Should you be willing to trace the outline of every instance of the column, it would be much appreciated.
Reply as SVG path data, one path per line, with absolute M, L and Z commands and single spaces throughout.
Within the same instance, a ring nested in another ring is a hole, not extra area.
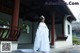
M 11 30 L 9 38 L 11 39 L 13 40 L 17 39 L 13 37 L 17 35 L 13 35 L 18 32 L 13 30 L 17 30 L 18 28 L 17 29 L 18 25 L 19 20 L 18 22 L 19 18 L 19 10 L 20 0 L 14 0 L 14 7 L 13 11 L 12 20 L 11 27 L 12 25 Z M 14 39 L 12 39 L 12 38 L 13 38 Z
M 12 26 L 16 26 L 17 27 L 18 26 L 19 14 L 19 10 L 20 0 L 14 0 L 14 6 L 12 18 L 12 23 L 11 24 Z
M 55 28 L 55 14 L 53 12 L 52 21 L 52 26 L 51 27 L 52 29 L 51 34 L 52 32 L 51 41 L 51 45 L 53 48 L 54 44 L 54 40 Z

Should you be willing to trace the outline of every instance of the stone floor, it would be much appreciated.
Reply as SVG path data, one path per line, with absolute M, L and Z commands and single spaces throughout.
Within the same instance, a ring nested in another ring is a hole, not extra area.
M 76 45 L 71 47 L 58 50 L 54 51 L 57 53 L 80 53 L 80 45 Z M 52 53 L 54 53 L 53 50 Z
M 80 53 L 80 45 L 75 45 L 75 46 L 69 46 L 69 48 L 58 48 L 58 49 L 51 49 L 50 53 Z M 20 49 L 16 51 L 13 51 L 13 52 L 6 52 L 6 53 L 34 53 L 32 50 L 32 49 Z M 35 52 L 35 53 L 42 53 L 42 52 Z M 0 53 L 3 53 L 3 52 L 0 52 Z M 4 52 L 5 53 L 5 52 Z

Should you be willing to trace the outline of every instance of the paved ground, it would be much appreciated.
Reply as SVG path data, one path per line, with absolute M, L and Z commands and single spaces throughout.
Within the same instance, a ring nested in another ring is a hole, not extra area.
M 58 49 L 51 49 L 50 53 L 80 53 L 80 45 L 76 45 L 74 46 L 69 46 L 69 48 L 63 48 L 61 49 L 62 48 Z M 18 51 L 9 52 L 12 53 L 34 53 L 32 52 L 26 52 L 26 50 L 16 50 Z M 42 53 L 40 52 L 35 52 L 38 53 Z M 0 53 L 4 53 L 2 52 L 0 52 Z M 7 53 L 9 53 L 8 51 Z
M 71 47 L 66 49 L 67 48 L 65 48 L 58 50 L 54 51 L 57 53 L 80 53 L 80 45 L 76 45 Z M 53 51 L 52 53 L 54 53 Z

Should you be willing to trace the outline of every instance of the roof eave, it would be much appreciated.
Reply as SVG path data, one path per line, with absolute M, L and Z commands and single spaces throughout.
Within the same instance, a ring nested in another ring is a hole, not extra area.
M 65 3 L 66 2 L 62 1 L 63 3 L 63 5 L 62 6 L 66 9 L 69 14 L 70 15 L 71 15 L 72 20 L 76 21 L 76 18 L 75 17 L 68 7 Z

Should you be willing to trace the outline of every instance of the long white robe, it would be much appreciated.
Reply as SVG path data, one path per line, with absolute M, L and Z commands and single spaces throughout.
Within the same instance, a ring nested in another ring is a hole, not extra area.
M 45 23 L 40 22 L 40 23 L 37 30 L 35 39 L 34 46 L 34 51 L 38 51 L 37 50 L 45 52 L 47 51 L 51 51 L 50 50 L 49 37 L 49 31 Z

